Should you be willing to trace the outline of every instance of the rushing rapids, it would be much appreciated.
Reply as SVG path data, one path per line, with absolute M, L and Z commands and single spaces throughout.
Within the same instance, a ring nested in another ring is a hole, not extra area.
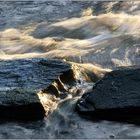
M 140 138 L 140 127 L 134 124 L 127 124 L 123 122 L 104 121 L 91 121 L 80 117 L 75 110 L 76 102 L 84 93 L 91 92 L 93 85 L 101 79 L 107 73 L 117 69 L 121 66 L 125 67 L 134 65 L 139 67 L 140 63 L 140 15 L 140 1 L 118 2 L 104 2 L 82 1 L 42 1 L 19 1 L 13 2 L 7 1 L 0 1 L 0 66 L 1 74 L 4 80 L 5 74 L 10 77 L 11 82 L 14 81 L 12 84 L 8 84 L 9 80 L 2 81 L 0 87 L 2 91 L 1 99 L 5 98 L 5 93 L 9 92 L 8 98 L 13 94 L 12 89 L 3 88 L 7 84 L 8 87 L 23 87 L 27 89 L 34 86 L 37 98 L 44 108 L 46 115 L 42 120 L 32 122 L 32 121 L 25 122 L 5 121 L 1 121 L 0 128 L 0 138 Z M 40 59 L 51 60 L 38 68 L 35 61 L 42 60 Z M 26 72 L 31 74 L 38 80 L 35 84 L 30 78 L 28 81 L 28 73 L 26 76 Z M 14 74 L 21 72 L 19 84 L 16 78 L 15 80 Z M 24 61 L 30 62 L 24 68 L 20 62 L 26 62 Z M 18 115 L 14 111 L 8 116 Z M 24 92 L 20 90 L 16 95 L 22 94 Z M 45 65 L 48 65 L 45 74 Z M 10 67 L 11 69 L 11 73 L 7 72 Z M 63 62 L 61 66 L 58 65 L 59 62 Z M 53 64 L 55 58 L 56 64 Z M 64 69 L 65 65 L 69 67 Z M 5 73 L 2 71 L 5 67 Z M 52 74 L 55 78 L 52 80 Z M 6 114 L 10 113 L 9 109 Z M 41 78 L 39 75 L 43 73 Z M 48 79 L 45 79 L 47 74 Z M 13 102 L 11 104 L 15 103 L 15 99 Z M 7 101 L 9 105 L 9 100 Z

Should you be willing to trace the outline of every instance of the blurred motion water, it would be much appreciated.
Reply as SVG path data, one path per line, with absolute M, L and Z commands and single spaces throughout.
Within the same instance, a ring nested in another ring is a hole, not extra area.
M 71 63 L 88 64 L 96 66 L 100 69 L 104 68 L 111 69 L 115 69 L 120 66 L 127 66 L 140 65 L 140 16 L 139 18 L 140 10 L 140 1 L 133 1 L 125 2 L 105 2 L 83 1 L 21 1 L 13 2 L 0 1 L 0 60 L 28 58 L 53 58 L 62 59 L 66 61 L 70 61 Z M 59 100 L 56 104 L 56 108 L 52 110 L 51 114 L 40 121 L 36 122 L 21 123 L 19 122 L 8 122 L 0 124 L 0 138 L 140 138 L 140 127 L 135 125 L 115 122 L 102 121 L 98 122 L 94 122 L 86 120 L 80 117 L 74 110 L 77 99 L 81 97 L 82 94 L 91 89 L 93 84 L 83 80 L 81 84 L 76 86 L 81 92 L 76 96 L 72 96 L 70 93 L 67 98 Z

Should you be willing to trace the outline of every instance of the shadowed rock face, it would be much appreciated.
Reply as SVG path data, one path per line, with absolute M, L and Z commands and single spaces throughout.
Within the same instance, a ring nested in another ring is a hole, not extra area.
M 108 70 L 98 68 L 98 67 L 73 63 L 70 63 L 59 60 L 51 59 L 35 58 L 33 59 L 25 59 L 0 61 L 0 116 L 0 120 L 6 119 L 15 120 L 36 120 L 41 119 L 51 111 L 55 105 L 57 98 L 62 99 L 68 96 L 68 94 L 74 94 L 69 91 L 74 86 L 77 93 L 76 84 L 81 83 L 81 77 L 85 81 L 96 81 L 100 79 Z M 91 75 L 94 79 L 89 79 Z M 85 68 L 89 68 L 88 70 Z
M 61 61 L 57 60 L 39 59 L 24 59 L 24 60 L 2 61 L 0 61 L 0 119 L 29 120 L 35 120 L 43 118 L 45 115 L 45 111 L 37 95 L 38 92 L 43 90 L 50 86 L 53 81 L 59 77 L 62 73 L 67 71 L 71 69 L 70 65 Z
M 104 78 L 97 83 L 95 85 L 92 92 L 88 93 L 85 94 L 77 103 L 76 110 L 77 108 L 78 112 L 90 118 L 95 119 L 120 120 L 118 121 L 139 122 L 140 122 L 140 91 L 140 68 L 134 68 L 131 67 L 127 68 L 121 68 L 120 70 L 116 70 L 106 74 Z

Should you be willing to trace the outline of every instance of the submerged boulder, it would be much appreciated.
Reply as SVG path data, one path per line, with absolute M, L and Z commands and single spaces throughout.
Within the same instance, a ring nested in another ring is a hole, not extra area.
M 98 82 L 93 86 L 93 90 L 91 92 L 84 94 L 82 98 L 77 101 L 76 107 L 77 111 L 84 116 L 89 118 L 91 119 L 98 120 L 102 119 L 109 120 L 133 122 L 138 121 L 140 122 L 140 68 L 132 67 L 129 67 L 125 68 L 121 68 L 105 74 L 104 78 Z
M 51 85 L 53 81 L 57 79 L 61 75 L 65 72 L 70 70 L 71 66 L 68 64 L 64 62 L 59 60 L 39 59 L 22 59 L 20 60 L 9 60 L 5 61 L 1 60 L 0 63 L 0 119 L 29 120 L 37 120 L 43 118 L 45 115 L 45 111 L 37 94 L 39 92 L 45 89 Z

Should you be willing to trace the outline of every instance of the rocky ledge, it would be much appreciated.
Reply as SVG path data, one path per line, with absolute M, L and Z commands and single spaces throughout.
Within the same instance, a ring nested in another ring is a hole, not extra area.
M 53 59 L 34 58 L 34 59 L 5 60 L 0 60 L 0 116 L 0 120 L 25 120 L 23 121 L 37 120 L 41 119 L 50 112 L 53 111 L 53 108 L 58 101 L 59 100 L 64 98 L 71 94 L 72 96 L 76 96 L 78 91 L 76 84 L 81 84 L 85 81 L 95 82 L 103 77 L 103 76 L 108 70 L 98 68 L 98 67 L 67 62 L 59 60 Z M 75 93 L 71 93 L 74 89 Z
M 97 120 L 110 120 L 117 121 L 136 122 L 140 122 L 140 68 L 132 67 L 129 67 L 125 68 L 121 68 L 117 70 L 115 70 L 106 74 L 103 79 L 98 82 L 93 86 L 93 90 L 91 92 L 84 94 L 82 98 L 78 100 L 76 107 L 76 110 L 82 115 L 90 119 Z
M 37 120 L 43 118 L 45 115 L 45 111 L 37 94 L 39 92 L 45 89 L 50 86 L 55 79 L 58 79 L 59 76 L 65 72 L 70 70 L 71 66 L 68 64 L 58 60 L 40 59 L 23 59 L 21 60 L 16 60 L 0 61 L 0 120 L 4 119 L 17 120 Z

